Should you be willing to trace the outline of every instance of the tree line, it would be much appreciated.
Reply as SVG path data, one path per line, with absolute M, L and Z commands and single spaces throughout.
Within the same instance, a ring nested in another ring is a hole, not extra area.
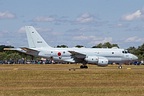
M 7 48 L 14 48 L 14 46 L 12 46 L 0 45 L 0 62 L 1 60 L 4 61 L 9 60 L 13 60 L 13 62 L 17 62 L 16 63 L 23 58 L 29 60 L 31 60 L 32 56 L 26 54 L 20 53 L 16 51 L 5 51 L 2 49 Z M 137 57 L 138 55 L 139 60 L 144 60 L 144 44 L 141 44 L 143 45 L 136 47 L 138 48 L 134 47 L 130 47 L 126 49 L 131 53 L 136 55 Z M 119 48 L 120 47 L 116 44 L 112 44 L 108 42 L 104 43 L 100 43 L 94 46 L 91 47 L 94 48 L 110 48 L 115 47 Z M 57 48 L 68 48 L 68 46 L 66 45 L 58 45 Z M 77 45 L 74 47 L 81 48 L 85 46 L 82 45 Z M 33 59 L 41 59 L 38 57 L 33 57 Z

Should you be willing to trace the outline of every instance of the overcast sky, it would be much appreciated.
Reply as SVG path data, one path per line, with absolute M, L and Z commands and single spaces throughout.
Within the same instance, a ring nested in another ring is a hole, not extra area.
M 144 0 L 0 0 L 0 45 L 11 45 L 17 47 L 28 47 L 24 26 L 30 26 L 28 25 L 34 26 L 50 46 L 56 47 L 57 45 L 61 45 L 63 44 L 68 46 L 73 47 L 77 45 L 82 45 L 86 47 L 91 47 L 100 43 L 109 42 L 113 44 L 118 44 L 122 48 L 127 48 L 132 46 L 137 47 L 144 43 Z

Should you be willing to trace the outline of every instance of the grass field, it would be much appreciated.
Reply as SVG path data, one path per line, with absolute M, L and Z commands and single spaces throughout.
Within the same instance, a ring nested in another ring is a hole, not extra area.
M 107 67 L 99 67 L 92 65 L 88 65 L 90 69 L 78 69 L 69 71 L 69 68 L 79 68 L 80 65 L 76 64 L 66 64 L 62 65 L 58 64 L 50 65 L 31 65 L 33 64 L 25 65 L 18 65 L 14 64 L 16 65 L 0 65 L 0 96 L 144 96 L 144 65 L 137 66 L 131 65 L 123 65 L 123 69 L 117 69 L 117 65 L 111 65 Z

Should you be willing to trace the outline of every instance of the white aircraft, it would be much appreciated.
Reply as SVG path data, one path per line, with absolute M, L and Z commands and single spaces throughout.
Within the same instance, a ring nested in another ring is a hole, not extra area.
M 121 64 L 125 62 L 128 62 L 139 59 L 138 58 L 138 57 L 128 52 L 128 51 L 124 49 L 112 48 L 53 48 L 46 43 L 44 39 L 43 39 L 35 29 L 33 26 L 27 26 L 25 27 L 28 41 L 29 48 L 24 47 L 22 48 L 15 48 L 10 50 L 16 50 L 20 52 L 21 52 L 34 56 L 38 56 L 48 58 L 50 58 L 56 61 L 68 62 L 77 63 L 81 63 L 83 64 L 79 67 L 82 68 L 88 68 L 86 64 L 91 63 L 89 64 L 94 64 L 100 66 L 106 66 L 110 63 L 117 63 L 119 64 L 118 68 L 122 68 Z

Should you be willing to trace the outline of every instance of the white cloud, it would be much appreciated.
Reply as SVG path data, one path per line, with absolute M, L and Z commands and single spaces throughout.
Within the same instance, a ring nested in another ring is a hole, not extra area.
M 0 12 L 0 19 L 11 19 L 16 17 L 14 14 L 7 11 L 3 12 Z
M 125 40 L 125 42 L 143 42 L 144 40 L 144 38 L 140 38 L 136 36 L 132 36 L 134 37 L 130 37 Z
M 55 18 L 53 17 L 49 17 L 51 16 L 46 17 L 40 16 L 42 17 L 36 17 L 34 20 L 34 21 L 39 22 L 50 22 L 55 21 Z
M 88 13 L 85 13 L 83 14 L 75 20 L 79 23 L 87 23 L 92 22 L 96 19 Z
M 129 14 L 128 14 L 124 16 L 123 15 L 123 20 L 131 21 L 136 19 L 143 18 L 144 16 L 143 12 L 141 11 L 143 10 L 137 10 L 136 12 Z

